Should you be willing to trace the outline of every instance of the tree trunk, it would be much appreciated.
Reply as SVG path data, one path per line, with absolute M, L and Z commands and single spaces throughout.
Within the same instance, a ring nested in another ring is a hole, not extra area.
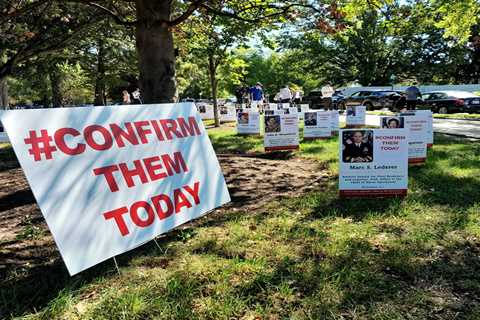
M 209 55 L 209 73 L 211 88 L 212 97 L 214 106 L 214 111 L 215 127 L 219 127 L 220 125 L 219 114 L 217 98 L 217 87 L 218 83 L 216 77 L 216 73 L 217 67 L 213 57 Z
M 106 90 L 105 81 L 105 64 L 104 57 L 105 51 L 104 40 L 100 38 L 98 41 L 97 70 L 95 88 L 95 97 L 94 106 L 102 106 L 106 105 L 105 94 Z
M 139 59 L 140 83 L 144 103 L 164 103 L 173 102 L 176 94 L 175 67 L 175 54 L 173 34 L 166 21 L 170 21 L 172 0 L 136 0 L 137 16 L 138 23 L 136 29 L 136 45 Z
M 7 78 L 5 77 L 1 79 L 0 80 L 0 109 L 8 109 L 9 105 L 8 87 L 7 82 Z
M 63 101 L 61 85 L 62 78 L 60 73 L 56 66 L 55 65 L 52 71 L 51 69 L 50 76 L 52 95 L 52 107 L 54 108 L 58 108 L 62 107 L 63 103 Z

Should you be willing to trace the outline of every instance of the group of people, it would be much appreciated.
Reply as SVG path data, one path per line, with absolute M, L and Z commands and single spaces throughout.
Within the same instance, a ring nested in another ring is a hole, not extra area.
M 122 103 L 123 105 L 136 104 L 143 104 L 142 98 L 141 97 L 141 93 L 139 88 L 138 88 L 131 93 L 130 94 L 127 90 L 123 90 L 122 95 Z
M 268 95 L 266 95 L 262 83 L 257 82 L 255 86 L 251 87 L 247 86 L 242 86 L 238 88 L 235 92 L 236 99 L 238 105 L 247 104 L 252 104 L 261 105 L 268 102 Z M 279 103 L 291 103 L 300 104 L 302 99 L 302 95 L 301 91 L 292 91 L 288 85 L 284 85 L 274 97 L 273 101 Z

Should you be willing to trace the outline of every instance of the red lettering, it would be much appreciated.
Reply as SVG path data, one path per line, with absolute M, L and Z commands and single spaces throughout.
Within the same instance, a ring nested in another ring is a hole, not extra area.
M 123 163 L 119 164 L 120 169 L 127 185 L 130 188 L 135 186 L 135 182 L 133 180 L 134 175 L 139 177 L 142 184 L 144 184 L 148 183 L 148 179 L 142 166 L 140 160 L 136 160 L 132 163 L 134 163 L 135 168 L 131 170 L 129 169 L 128 168 L 127 164 Z
M 154 157 L 143 159 L 144 164 L 151 181 L 154 181 L 162 179 L 167 177 L 167 175 L 165 172 L 157 173 L 156 171 L 163 169 L 163 167 L 161 163 L 155 164 L 155 162 L 159 162 L 161 160 L 160 157 L 155 156 L 157 157 Z
M 158 121 L 151 121 L 151 124 L 157 137 L 160 141 L 164 141 L 165 140 L 160 128 Z
M 199 192 L 199 187 L 200 183 L 198 182 L 196 182 L 193 189 L 189 186 L 188 185 L 183 187 L 194 199 L 196 205 L 198 205 L 200 203 Z
M 187 198 L 180 189 L 175 189 L 174 192 L 175 212 L 178 214 L 181 210 L 184 207 L 191 208 L 192 206 L 188 199 Z
M 123 218 L 123 214 L 128 213 L 128 209 L 127 207 L 124 207 L 117 209 L 103 214 L 105 219 L 108 220 L 113 218 L 115 221 L 120 232 L 122 236 L 125 236 L 129 234 L 129 231 L 127 226 Z
M 144 127 L 148 127 L 149 126 L 149 122 L 147 121 L 137 121 L 139 122 L 134 122 L 134 125 L 136 129 L 142 143 L 144 144 L 148 144 L 148 142 L 147 135 L 152 134 L 152 131 L 149 129 L 144 129 Z
M 98 125 L 90 125 L 84 129 L 84 136 L 87 143 L 90 147 L 96 150 L 100 151 L 107 150 L 111 148 L 113 144 L 113 140 L 111 135 L 109 131 L 103 127 Z M 102 135 L 104 140 L 102 144 L 96 142 L 94 138 L 93 137 L 94 132 L 98 132 Z
M 161 119 L 160 122 L 167 139 L 172 141 L 173 137 L 172 134 L 173 134 L 178 138 L 183 138 L 182 132 L 178 131 L 177 121 L 170 119 Z
M 154 222 L 155 216 L 154 212 L 151 206 L 147 202 L 143 201 L 139 201 L 139 202 L 134 203 L 130 209 L 130 215 L 132 220 L 137 226 L 142 227 L 144 228 L 149 226 Z M 142 220 L 139 215 L 138 213 L 139 209 L 144 209 L 147 213 L 148 216 L 146 220 Z
M 188 120 L 188 125 L 187 123 L 183 117 L 181 117 L 177 119 L 177 120 L 184 137 L 199 135 L 201 134 L 197 123 L 195 117 L 189 117 Z
M 110 124 L 110 128 L 112 132 L 114 138 L 119 148 L 121 148 L 125 147 L 125 143 L 123 139 L 127 140 L 130 144 L 134 145 L 138 145 L 139 143 L 137 136 L 136 136 L 133 128 L 131 123 L 125 123 L 125 127 L 127 131 L 123 130 L 121 127 L 116 124 Z
M 156 196 L 151 199 L 157 213 L 158 217 L 162 220 L 167 218 L 172 215 L 174 210 L 173 208 L 173 204 L 169 196 L 165 195 L 166 194 L 163 194 Z M 161 204 L 162 200 L 166 206 L 166 210 L 163 209 Z
M 77 155 L 82 153 L 85 152 L 86 147 L 85 144 L 81 143 L 77 143 L 77 147 L 71 148 L 66 144 L 65 140 L 65 136 L 68 135 L 75 137 L 80 135 L 80 132 L 72 128 L 63 128 L 58 130 L 57 130 L 54 135 L 55 143 L 58 148 L 64 153 L 68 155 Z
M 110 166 L 94 169 L 93 171 L 96 176 L 103 175 L 105 178 L 109 187 L 111 192 L 115 192 L 119 191 L 119 188 L 113 175 L 113 172 L 118 171 L 118 166 L 114 165 Z
M 175 152 L 174 154 L 174 158 L 173 161 L 169 154 L 165 154 L 161 156 L 166 170 L 169 176 L 173 176 L 174 175 L 173 171 L 178 174 L 180 174 L 182 169 L 185 173 L 188 172 L 188 168 L 181 153 L 182 152 Z

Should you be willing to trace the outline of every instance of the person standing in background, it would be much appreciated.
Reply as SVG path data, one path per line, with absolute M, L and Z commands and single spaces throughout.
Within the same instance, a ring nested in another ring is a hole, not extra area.
M 133 103 L 136 104 L 143 104 L 141 99 L 141 95 L 140 90 L 138 87 L 133 93 L 132 91 Z
M 127 90 L 123 90 L 122 95 L 122 103 L 123 105 L 127 105 L 131 104 L 130 94 L 129 94 Z
M 286 85 L 281 89 L 280 90 L 279 95 L 281 103 L 290 103 L 292 99 L 292 93 L 288 85 Z
M 414 82 L 413 86 L 408 87 L 406 90 L 406 95 L 407 109 L 410 110 L 415 110 L 418 102 L 418 98 L 421 98 L 421 94 L 420 90 L 416 85 Z
M 254 88 L 253 86 L 250 90 L 251 102 L 254 104 L 261 105 L 263 102 L 264 98 L 264 94 L 262 86 L 258 81 Z

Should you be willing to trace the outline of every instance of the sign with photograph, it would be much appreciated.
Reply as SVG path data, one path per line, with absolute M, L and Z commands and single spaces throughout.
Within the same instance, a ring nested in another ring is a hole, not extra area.
M 371 130 L 363 129 L 351 129 L 347 130 L 340 130 L 340 160 L 339 183 L 340 197 L 345 198 L 364 197 L 368 198 L 375 197 L 399 197 L 407 195 L 408 185 L 408 151 L 407 132 L 403 129 L 390 129 L 386 130 L 382 129 Z
M 236 115 L 236 109 L 234 105 L 228 104 L 229 105 L 220 106 L 219 108 L 219 112 L 220 122 L 235 122 L 237 118 Z
M 298 111 L 297 107 L 289 107 L 284 109 L 283 108 L 284 114 L 297 115 L 298 118 Z
M 404 120 L 404 128 L 408 130 L 409 153 L 409 163 L 413 165 L 420 165 L 425 163 L 427 158 L 427 145 L 430 140 L 429 129 L 429 117 L 427 114 L 423 113 L 418 114 L 414 112 L 409 112 L 405 113 L 402 113 L 401 116 Z
M 265 116 L 265 129 L 264 144 L 266 152 L 285 150 L 295 150 L 299 149 L 299 139 L 298 116 L 286 114 L 287 115 L 273 115 Z
M 1 119 L 8 133 L 15 152 L 70 274 L 74 275 L 105 260 L 137 247 L 168 231 L 196 218 L 230 201 L 229 193 L 215 153 L 199 115 L 193 103 L 133 106 L 127 107 L 64 108 L 8 111 L 3 114 Z
M 211 120 L 215 119 L 214 113 L 214 109 L 213 105 L 211 105 L 204 103 L 196 103 L 196 107 L 200 116 L 202 120 Z
M 311 111 L 305 113 L 304 118 L 304 138 L 308 139 L 317 138 L 326 138 L 331 137 L 332 130 L 331 129 L 331 112 L 327 111 Z
M 364 106 L 348 106 L 346 109 L 346 123 L 347 127 L 361 127 L 365 125 L 366 121 L 366 107 Z
M 240 135 L 260 135 L 260 114 L 257 112 L 249 112 L 244 110 L 237 113 L 237 133 Z

